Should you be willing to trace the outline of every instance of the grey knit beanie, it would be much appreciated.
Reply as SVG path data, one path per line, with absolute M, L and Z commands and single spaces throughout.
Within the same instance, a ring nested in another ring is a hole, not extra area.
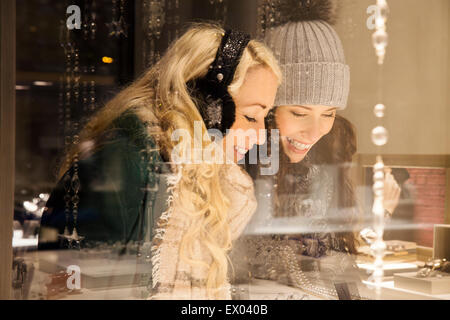
M 349 66 L 346 64 L 342 44 L 337 34 L 330 24 L 322 20 L 289 22 L 266 32 L 265 41 L 273 51 L 279 62 L 283 73 L 283 81 L 278 90 L 275 105 L 322 105 L 336 107 L 343 110 L 346 106 L 348 98 L 350 77 Z

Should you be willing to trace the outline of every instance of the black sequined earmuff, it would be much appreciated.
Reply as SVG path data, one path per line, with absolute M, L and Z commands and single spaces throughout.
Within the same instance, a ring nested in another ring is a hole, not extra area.
M 230 128 L 235 120 L 235 109 L 236 107 L 232 98 L 228 91 L 228 87 L 231 83 L 243 52 L 250 40 L 250 36 L 239 31 L 227 30 L 223 37 L 214 61 L 210 66 L 207 74 L 204 78 L 192 80 L 187 84 L 192 96 L 196 101 L 198 107 L 207 128 L 208 129 L 217 129 L 226 135 L 226 130 Z

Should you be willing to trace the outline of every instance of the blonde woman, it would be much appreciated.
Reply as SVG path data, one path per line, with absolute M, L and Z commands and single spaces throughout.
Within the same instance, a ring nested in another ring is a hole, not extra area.
M 270 51 L 260 43 L 239 32 L 228 30 L 212 25 L 201 24 L 192 27 L 170 47 L 160 61 L 127 88 L 122 91 L 92 118 L 80 134 L 79 142 L 68 154 L 60 171 L 60 179 L 47 204 L 47 209 L 43 216 L 39 248 L 59 248 L 61 243 L 82 245 L 87 243 L 143 241 L 152 238 L 153 288 L 150 298 L 161 299 L 229 299 L 227 253 L 255 210 L 256 205 L 251 178 L 236 164 L 254 144 L 263 144 L 265 137 L 254 133 L 264 128 L 264 119 L 273 104 L 281 75 L 276 61 Z M 212 129 L 217 134 L 225 134 L 225 138 L 213 142 L 207 131 Z M 203 153 L 225 161 L 211 161 L 198 156 L 199 145 Z M 159 176 L 166 173 L 168 173 L 167 187 Z M 157 205 L 165 195 L 169 200 L 162 206 Z M 157 225 L 152 227 L 153 219 Z

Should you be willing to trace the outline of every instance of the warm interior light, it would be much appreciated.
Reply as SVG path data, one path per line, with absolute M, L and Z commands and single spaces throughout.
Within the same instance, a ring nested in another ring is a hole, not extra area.
M 102 62 L 106 64 L 114 63 L 112 62 L 114 61 L 113 58 L 105 56 L 102 58 Z
M 38 207 L 35 203 L 28 201 L 24 201 L 23 205 L 26 210 L 32 212 L 36 211 L 38 208 Z
M 39 193 L 39 198 L 43 200 L 43 201 L 47 201 L 48 200 L 50 195 L 47 193 L 41 193 L 40 195 Z
M 24 85 L 16 85 L 15 88 L 17 90 L 29 90 L 30 88 L 30 86 Z
M 35 81 L 32 83 L 36 86 L 52 86 L 53 84 L 52 82 L 44 81 Z

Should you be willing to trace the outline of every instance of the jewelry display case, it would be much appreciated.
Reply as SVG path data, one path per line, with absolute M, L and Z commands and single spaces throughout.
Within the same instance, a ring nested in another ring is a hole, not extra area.
M 237 300 L 396 300 L 413 299 L 450 300 L 450 129 L 450 96 L 447 91 L 450 83 L 450 2 L 446 0 L 425 1 L 421 0 L 340 0 L 325 9 L 338 12 L 332 26 L 341 40 L 350 73 L 350 92 L 346 109 L 336 112 L 353 125 L 356 145 L 353 156 L 339 164 L 321 163 L 284 175 L 286 179 L 301 179 L 309 193 L 296 194 L 304 185 L 286 192 L 285 198 L 275 196 L 283 182 L 254 176 L 247 166 L 241 165 L 253 179 L 258 208 L 229 252 L 229 274 L 231 298 Z M 147 211 L 134 227 L 146 229 L 145 237 L 123 243 L 114 240 L 88 243 L 77 225 L 85 185 L 79 168 L 82 160 L 76 154 L 73 169 L 66 180 L 58 176 L 66 152 L 81 143 L 80 131 L 98 110 L 157 63 L 173 41 L 179 38 L 191 23 L 213 21 L 226 27 L 239 29 L 261 40 L 283 20 L 277 6 L 283 2 L 308 8 L 317 1 L 253 0 L 88 0 L 58 1 L 51 5 L 45 0 L 5 0 L 1 5 L 1 142 L 2 157 L 1 161 L 1 205 L 12 212 L 0 216 L 2 242 L 9 243 L 1 253 L 0 282 L 1 298 L 40 300 L 149 299 L 153 290 L 154 236 L 162 210 L 172 198 L 159 189 L 154 204 L 160 213 L 155 216 Z M 64 203 L 63 230 L 45 230 L 40 223 L 50 197 L 60 178 Z M 383 201 L 389 198 L 387 172 L 400 191 L 391 210 Z M 349 186 L 340 178 L 345 173 L 350 175 L 353 203 L 336 203 Z M 157 174 L 163 189 L 169 189 L 170 163 Z M 298 216 L 277 214 L 273 201 L 301 212 Z M 94 185 L 98 203 L 108 202 L 101 195 L 110 192 L 101 181 Z M 64 251 L 45 242 L 48 237 L 64 244 Z M 345 142 L 336 154 L 346 153 L 350 144 Z M 15 26 L 15 32 L 4 31 L 7 22 Z M 16 70 L 5 68 L 15 60 Z

